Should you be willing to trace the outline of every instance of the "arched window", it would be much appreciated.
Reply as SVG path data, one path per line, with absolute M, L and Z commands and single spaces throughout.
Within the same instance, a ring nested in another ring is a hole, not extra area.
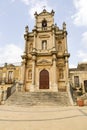
M 42 25 L 43 29 L 45 27 L 47 27 L 47 21 L 45 19 L 42 21 Z
M 75 87 L 79 87 L 79 76 L 74 76 L 74 81 Z
M 8 83 L 12 83 L 13 79 L 13 71 L 9 71 L 8 74 Z
M 43 32 L 45 30 L 47 30 L 47 21 L 44 19 L 42 22 L 42 28 Z

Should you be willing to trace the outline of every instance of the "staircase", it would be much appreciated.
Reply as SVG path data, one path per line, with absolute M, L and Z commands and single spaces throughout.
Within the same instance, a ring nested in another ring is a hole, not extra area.
M 28 106 L 26 107 L 31 106 L 42 106 L 40 105 L 45 106 L 67 106 L 71 105 L 69 99 L 67 92 L 16 92 L 12 94 L 6 101 L 6 105 L 10 105 L 21 106 Z

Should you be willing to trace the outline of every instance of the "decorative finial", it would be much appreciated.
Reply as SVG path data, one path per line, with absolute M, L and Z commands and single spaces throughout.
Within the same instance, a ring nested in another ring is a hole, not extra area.
M 63 22 L 63 30 L 66 30 L 66 24 L 67 23 Z
M 52 9 L 51 13 L 53 17 L 54 16 L 54 12 L 55 13 L 53 9 Z
M 46 8 L 45 10 L 46 6 L 43 6 L 43 12 L 46 12 Z
M 37 16 L 37 12 L 36 10 L 34 15 Z
M 28 33 L 29 29 L 28 24 L 25 28 L 25 32 Z

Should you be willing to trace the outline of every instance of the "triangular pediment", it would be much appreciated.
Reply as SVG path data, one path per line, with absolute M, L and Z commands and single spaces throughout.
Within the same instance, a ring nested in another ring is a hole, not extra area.
M 50 13 L 44 9 L 40 14 L 37 15 L 41 16 L 46 15 L 50 15 Z

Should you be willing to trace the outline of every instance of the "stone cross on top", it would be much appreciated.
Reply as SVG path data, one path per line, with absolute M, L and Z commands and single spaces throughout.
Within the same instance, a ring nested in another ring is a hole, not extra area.
M 46 7 L 46 6 L 44 4 L 43 9 L 44 11 Z

